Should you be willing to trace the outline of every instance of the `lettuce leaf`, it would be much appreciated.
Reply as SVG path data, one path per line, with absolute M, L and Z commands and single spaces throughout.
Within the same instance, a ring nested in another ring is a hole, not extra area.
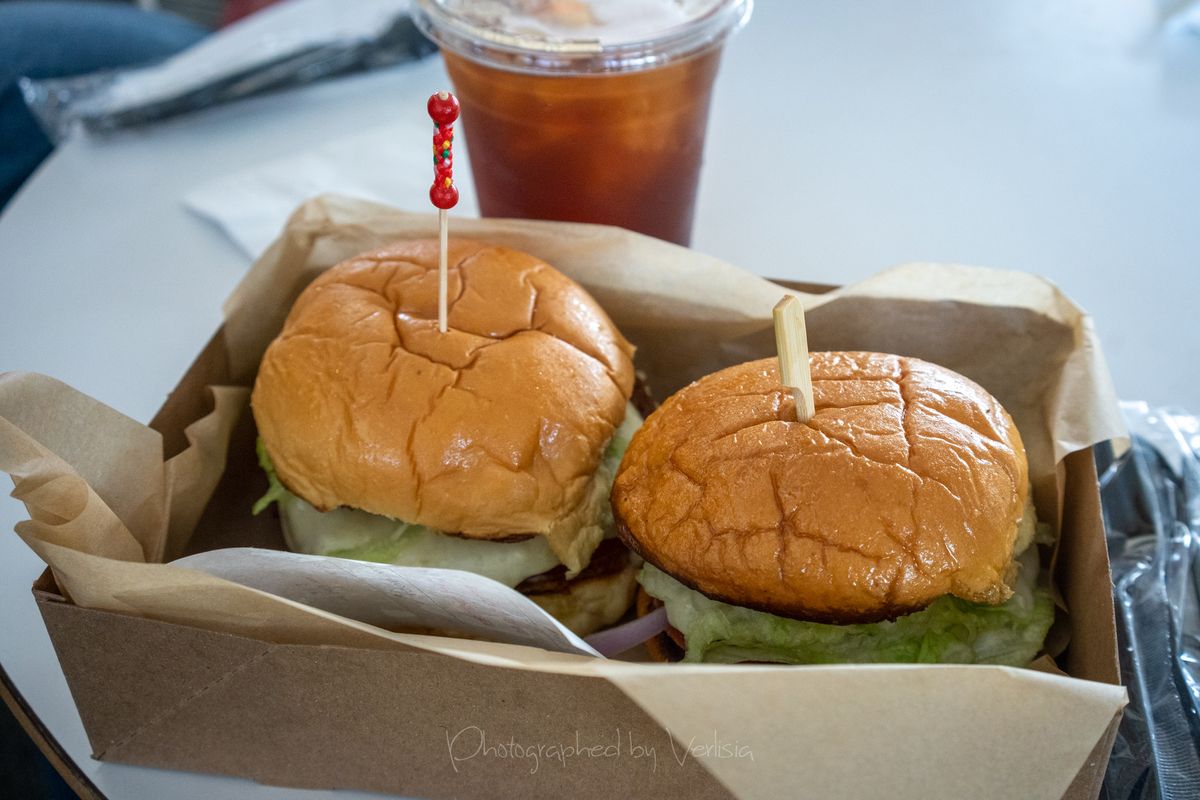
M 255 502 L 252 508 L 252 514 L 256 516 L 266 509 L 272 504 L 280 501 L 290 494 L 280 481 L 271 459 L 266 449 L 263 439 L 259 437 L 256 441 L 256 450 L 258 463 L 265 473 L 268 479 L 269 485 L 267 492 Z
M 651 565 L 645 564 L 639 578 L 647 592 L 665 603 L 670 623 L 685 635 L 687 650 L 684 661 L 726 663 L 747 661 L 794 664 L 814 664 L 892 662 L 913 663 L 969 663 L 1025 666 L 1038 654 L 1053 619 L 1053 605 L 1049 590 L 1038 583 L 1039 567 L 1036 547 L 1029 547 L 1022 557 L 1013 597 L 998 606 L 977 605 L 951 596 L 941 597 L 923 610 L 893 620 L 867 624 L 833 625 L 800 621 L 715 601 L 687 587 Z
M 543 536 L 516 542 L 498 542 L 449 536 L 426 526 L 408 523 L 350 508 L 338 508 L 324 512 L 318 511 L 300 497 L 290 494 L 279 501 L 281 523 L 288 548 L 296 552 L 407 566 L 458 569 L 486 576 L 510 586 L 515 586 L 526 578 L 557 566 L 559 562 Z

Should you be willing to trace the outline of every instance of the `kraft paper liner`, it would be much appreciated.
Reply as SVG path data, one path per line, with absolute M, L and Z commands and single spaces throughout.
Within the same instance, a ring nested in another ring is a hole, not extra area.
M 755 766 L 740 759 L 704 758 L 704 766 L 739 797 L 773 796 L 797 762 L 787 742 L 820 740 L 824 735 L 795 738 L 808 723 L 834 731 L 847 713 L 868 713 L 853 693 L 877 702 L 870 710 L 884 730 L 939 731 L 939 784 L 956 787 L 944 795 L 898 786 L 893 796 L 968 796 L 971 781 L 997 777 L 978 766 L 981 759 L 1003 772 L 1016 797 L 1060 797 L 1125 701 L 1121 687 L 998 667 L 830 667 L 648 666 L 556 654 L 509 645 L 390 633 L 157 560 L 179 553 L 219 479 L 231 430 L 242 412 L 259 358 L 301 288 L 323 269 L 355 253 L 395 239 L 436 234 L 436 219 L 330 195 L 301 205 L 279 239 L 254 266 L 226 305 L 225 340 L 233 387 L 213 387 L 213 410 L 188 427 L 186 449 L 164 462 L 160 435 L 51 379 L 30 375 L 0 376 L 0 465 L 13 476 L 32 519 L 17 526 L 21 536 L 51 566 L 62 590 L 79 605 L 286 643 L 416 649 L 501 667 L 593 675 L 613 682 L 684 743 L 716 717 L 754 736 Z M 799 295 L 806 305 L 812 349 L 874 349 L 928 358 L 972 377 L 998 396 L 1014 416 L 1026 441 L 1040 515 L 1053 521 L 1062 518 L 1061 489 L 1055 470 L 1065 454 L 1124 434 L 1110 380 L 1089 319 L 1048 282 L 1020 273 L 920 263 L 901 267 L 827 295 Z M 708 372 L 738 361 L 774 354 L 770 312 L 782 288 L 712 258 L 638 235 L 598 225 L 455 219 L 453 233 L 525 249 L 547 260 L 588 287 L 639 349 L 638 360 L 659 398 Z M 882 776 L 860 762 L 820 796 L 853 796 Z M 1065 701 L 1054 731 L 1001 727 L 1015 724 Z M 998 721 L 984 733 L 967 729 L 945 705 L 956 697 L 969 699 L 967 719 Z M 853 737 L 830 736 L 829 757 L 859 748 Z M 779 715 L 781 696 L 802 702 L 803 714 Z

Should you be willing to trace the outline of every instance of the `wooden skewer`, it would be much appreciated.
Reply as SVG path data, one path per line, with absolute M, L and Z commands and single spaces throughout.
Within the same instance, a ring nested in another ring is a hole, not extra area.
M 447 332 L 447 306 L 448 284 L 448 213 L 446 209 L 439 209 L 439 285 L 438 308 L 438 328 L 441 333 Z
M 796 417 L 799 422 L 808 422 L 815 413 L 804 312 L 802 303 L 794 296 L 788 294 L 773 308 L 773 315 L 782 384 L 791 389 L 795 399 Z

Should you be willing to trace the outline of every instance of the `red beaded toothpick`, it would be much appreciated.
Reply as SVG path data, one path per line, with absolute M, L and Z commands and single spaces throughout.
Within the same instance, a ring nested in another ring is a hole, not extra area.
M 457 204 L 459 196 L 458 191 L 453 182 L 453 124 L 459 116 L 459 102 L 454 95 L 446 91 L 440 91 L 430 96 L 427 105 L 427 110 L 434 123 L 433 152 L 435 175 L 430 191 L 430 200 L 439 210 L 439 290 L 438 326 L 440 332 L 447 332 L 447 292 L 448 210 Z

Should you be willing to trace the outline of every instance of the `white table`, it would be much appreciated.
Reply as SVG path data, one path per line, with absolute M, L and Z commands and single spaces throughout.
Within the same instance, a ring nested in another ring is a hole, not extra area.
M 1094 314 L 1121 396 L 1200 409 L 1200 336 L 1194 331 L 1200 243 L 1200 37 L 1158 35 L 1153 0 L 961 3 L 953 0 L 788 2 L 761 0 L 750 25 L 728 48 L 716 92 L 693 246 L 763 275 L 823 282 L 849 282 L 903 260 L 942 260 L 1018 268 L 1047 275 Z M 201 182 L 410 113 L 445 79 L 439 60 L 429 61 L 230 106 L 102 141 L 74 140 L 59 149 L 0 218 L 0 369 L 36 370 L 56 376 L 141 421 L 148 421 L 220 320 L 220 305 L 248 263 L 218 232 L 185 212 L 178 200 Z M 0 662 L 46 726 L 103 792 L 115 798 L 319 797 L 230 779 L 158 771 L 92 761 L 77 713 L 28 589 L 42 565 L 13 534 L 0 535 Z M 9 530 L 24 514 L 20 504 L 0 497 L 0 529 Z

